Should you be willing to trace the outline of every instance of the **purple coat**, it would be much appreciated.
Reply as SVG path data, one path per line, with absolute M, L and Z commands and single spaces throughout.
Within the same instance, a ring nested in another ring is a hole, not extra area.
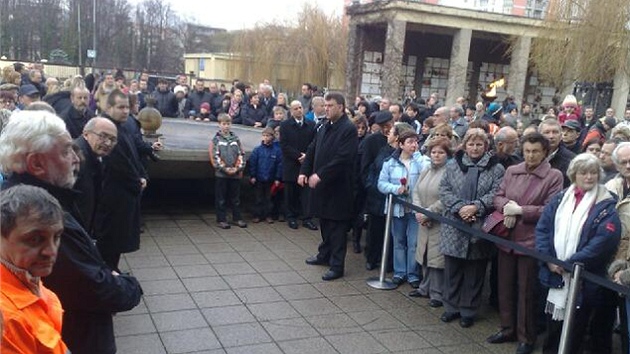
M 545 206 L 554 195 L 563 189 L 563 175 L 559 170 L 552 168 L 548 161 L 544 161 L 533 171 L 528 173 L 525 162 L 509 167 L 506 171 L 499 188 L 494 197 L 493 204 L 496 210 L 501 211 L 511 199 L 522 207 L 523 214 L 517 218 L 517 222 L 509 237 L 513 241 L 523 246 L 531 249 L 535 249 L 535 227 Z M 497 244 L 498 249 L 511 254 L 511 249 Z

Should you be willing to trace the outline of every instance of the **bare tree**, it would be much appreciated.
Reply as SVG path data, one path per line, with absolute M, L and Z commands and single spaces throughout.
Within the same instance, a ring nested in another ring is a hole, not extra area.
M 628 63 L 630 47 L 630 0 L 608 0 L 604 3 L 596 0 L 551 0 L 542 27 L 532 44 L 531 60 L 540 78 L 557 87 L 562 87 L 566 82 L 575 80 L 597 82 L 612 80 L 615 70 L 628 70 Z
M 296 24 L 286 23 L 280 25 L 272 23 L 261 23 L 251 30 L 245 30 L 235 36 L 230 50 L 237 56 L 230 69 L 233 76 L 252 82 L 259 82 L 264 79 L 268 79 L 283 86 L 290 91 L 297 91 L 303 82 L 311 82 L 319 86 L 330 86 L 332 82 L 343 82 L 343 72 L 345 68 L 347 31 L 343 25 L 340 17 L 326 15 L 320 8 L 310 4 L 305 4 L 299 13 Z

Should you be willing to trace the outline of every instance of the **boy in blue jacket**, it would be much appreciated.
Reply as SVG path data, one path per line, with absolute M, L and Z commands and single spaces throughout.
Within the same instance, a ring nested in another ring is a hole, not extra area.
M 249 167 L 250 171 L 250 181 L 254 187 L 255 191 L 255 199 L 254 218 L 252 222 L 257 223 L 264 219 L 269 223 L 273 223 L 273 219 L 270 216 L 271 202 L 271 189 L 272 185 L 279 185 L 282 177 L 281 172 L 281 167 L 282 153 L 278 144 L 274 144 L 274 130 L 268 126 L 262 132 L 262 143 L 254 149 L 250 157 Z

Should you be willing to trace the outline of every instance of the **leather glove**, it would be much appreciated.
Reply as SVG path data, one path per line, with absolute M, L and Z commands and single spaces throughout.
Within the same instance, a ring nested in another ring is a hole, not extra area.
M 514 228 L 517 220 L 516 216 L 512 216 L 506 215 L 505 217 L 504 215 L 504 220 L 503 222 L 506 227 L 510 229 Z
M 515 202 L 511 200 L 504 206 L 503 210 L 503 214 L 507 216 L 509 215 L 511 216 L 522 215 L 523 212 L 522 207 Z

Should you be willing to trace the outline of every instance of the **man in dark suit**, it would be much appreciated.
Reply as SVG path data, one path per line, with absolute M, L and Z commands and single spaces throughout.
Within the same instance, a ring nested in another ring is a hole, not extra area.
M 350 229 L 353 217 L 354 188 L 354 169 L 357 152 L 358 140 L 356 128 L 345 113 L 345 100 L 342 94 L 337 92 L 330 92 L 325 97 L 325 105 L 328 121 L 317 133 L 314 141 L 309 147 L 298 178 L 298 184 L 302 186 L 308 185 L 313 191 L 313 205 L 315 214 L 320 218 L 322 241 L 318 248 L 318 254 L 307 259 L 306 263 L 312 265 L 321 265 L 328 264 L 331 268 L 321 277 L 325 281 L 333 280 L 343 276 L 347 246 L 347 239 L 346 232 Z
M 103 182 L 103 191 L 94 220 L 95 235 L 98 241 L 97 245 L 105 262 L 113 269 L 117 270 L 121 254 L 137 251 L 140 245 L 140 210 L 141 194 L 147 184 L 147 175 L 141 163 L 133 138 L 123 124 L 128 119 L 130 106 L 127 95 L 118 89 L 114 89 L 107 98 L 107 105 L 106 112 L 102 115 L 114 123 L 118 129 L 118 143 L 109 156 L 104 159 L 105 171 Z
M 117 142 L 118 133 L 116 127 L 110 120 L 100 117 L 96 117 L 88 121 L 83 130 L 83 134 L 76 139 L 75 142 L 81 151 L 83 156 L 77 179 L 74 188 L 82 193 L 81 198 L 77 198 L 77 205 L 82 218 L 81 222 L 88 234 L 93 235 L 93 220 L 96 208 L 102 189 L 103 172 L 102 157 L 109 155 L 113 149 Z
M 315 134 L 315 126 L 313 122 L 306 121 L 304 117 L 302 105 L 299 101 L 292 101 L 290 107 L 291 117 L 280 124 L 280 145 L 283 157 L 282 161 L 283 169 L 283 181 L 285 184 L 285 194 L 286 216 L 289 227 L 293 229 L 298 229 L 298 224 L 297 219 L 301 214 L 303 219 L 303 225 L 312 230 L 317 230 L 317 226 L 312 222 L 309 205 L 309 189 L 297 184 L 299 172 L 306 156 L 306 152 Z
M 88 108 L 90 92 L 84 86 L 78 86 L 73 89 L 70 96 L 71 105 L 59 112 L 59 116 L 63 119 L 66 124 L 68 131 L 73 139 L 78 138 L 83 133 L 83 129 L 85 125 L 90 119 L 94 117 L 94 113 Z

